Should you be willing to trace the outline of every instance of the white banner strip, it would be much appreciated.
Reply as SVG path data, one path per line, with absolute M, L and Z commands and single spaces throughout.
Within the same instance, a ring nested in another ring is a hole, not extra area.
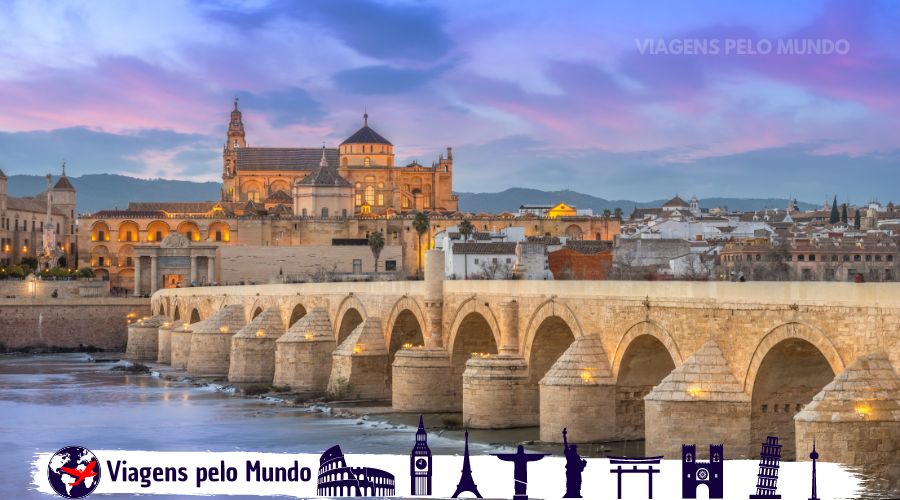
M 302 498 L 317 497 L 317 480 L 320 456 L 312 454 L 289 454 L 238 452 L 173 452 L 92 450 L 97 457 L 101 471 L 100 481 L 92 495 L 114 494 L 241 495 L 281 495 Z M 484 498 L 512 498 L 514 491 L 513 464 L 488 455 L 471 456 L 472 477 Z M 527 465 L 529 497 L 547 499 L 562 498 L 566 490 L 566 461 L 564 457 L 547 457 Z M 348 467 L 369 467 L 387 471 L 395 476 L 395 497 L 410 497 L 410 456 L 404 455 L 347 454 L 345 458 Z M 823 500 L 856 498 L 861 483 L 858 477 L 837 464 L 818 462 L 817 467 L 818 497 Z M 617 468 L 607 459 L 587 459 L 581 491 L 584 498 L 617 498 L 617 475 L 609 470 Z M 746 499 L 756 491 L 758 461 L 726 460 L 724 464 L 724 499 Z M 785 499 L 806 499 L 811 496 L 812 462 L 782 462 L 776 491 Z M 460 478 L 463 456 L 433 456 L 432 497 L 449 498 L 455 491 Z M 682 465 L 680 460 L 663 460 L 652 480 L 654 500 L 682 499 Z M 647 473 L 629 473 L 622 475 L 622 499 L 640 500 L 649 498 Z M 52 453 L 40 453 L 34 461 L 33 485 L 40 492 L 54 494 L 48 480 L 48 467 Z M 701 487 L 696 498 L 708 498 L 705 487 Z

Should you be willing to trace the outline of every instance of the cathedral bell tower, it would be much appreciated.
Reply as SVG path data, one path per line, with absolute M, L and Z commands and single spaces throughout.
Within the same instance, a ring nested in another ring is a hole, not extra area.
M 235 201 L 235 187 L 234 183 L 236 163 L 237 149 L 246 147 L 245 133 L 241 113 L 238 106 L 238 97 L 234 98 L 234 107 L 231 113 L 227 133 L 227 138 L 224 146 L 223 155 L 223 184 L 222 201 Z

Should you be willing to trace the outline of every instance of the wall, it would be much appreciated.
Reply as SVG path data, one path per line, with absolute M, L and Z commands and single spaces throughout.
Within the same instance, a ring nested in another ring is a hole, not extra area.
M 0 299 L 0 343 L 7 351 L 31 347 L 45 347 L 74 348 L 91 346 L 107 350 L 124 350 L 126 344 L 128 315 L 138 318 L 150 315 L 149 299 L 117 298 L 89 299 L 61 298 L 57 299 Z
M 249 282 L 268 283 L 281 272 L 287 275 L 296 275 L 311 274 L 321 269 L 329 271 L 336 265 L 336 273 L 353 273 L 353 259 L 362 260 L 362 272 L 366 273 L 374 271 L 374 258 L 369 246 L 334 246 L 316 245 L 314 246 L 280 247 L 254 246 L 222 246 L 219 251 L 220 281 L 227 283 Z M 396 260 L 398 271 L 402 263 L 401 247 L 394 245 L 384 247 L 379 257 L 379 271 L 384 271 L 386 260 Z
M 77 297 L 97 297 L 109 295 L 109 282 L 100 280 L 47 281 L 37 279 L 34 296 L 49 298 L 54 290 L 58 290 L 58 296 L 62 298 Z M 0 298 L 11 296 L 15 298 L 32 298 L 32 291 L 30 283 L 25 280 L 0 280 Z

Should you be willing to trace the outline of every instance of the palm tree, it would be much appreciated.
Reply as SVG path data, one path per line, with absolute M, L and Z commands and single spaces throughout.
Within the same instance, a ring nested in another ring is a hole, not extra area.
M 418 261 L 417 270 L 417 279 L 418 277 L 422 266 L 421 257 L 422 254 L 421 249 L 421 244 L 422 236 L 427 233 L 430 227 L 429 216 L 423 212 L 416 212 L 413 223 L 413 226 L 417 233 L 417 263 Z
M 374 268 L 374 272 L 377 273 L 378 271 L 378 262 L 381 252 L 385 246 L 385 242 L 383 234 L 379 231 L 375 231 L 369 235 L 368 240 L 368 244 L 373 255 L 375 261 Z
M 613 212 L 613 216 L 618 219 L 621 220 L 623 216 L 623 212 L 621 208 L 617 207 L 616 207 Z
M 475 227 L 471 222 L 465 219 L 458 225 L 459 232 L 463 237 L 463 243 L 464 269 L 464 279 L 467 279 L 467 248 L 466 244 L 469 240 L 469 236 L 475 231 Z
M 607 219 L 611 217 L 612 213 L 609 208 L 602 210 L 602 217 Z

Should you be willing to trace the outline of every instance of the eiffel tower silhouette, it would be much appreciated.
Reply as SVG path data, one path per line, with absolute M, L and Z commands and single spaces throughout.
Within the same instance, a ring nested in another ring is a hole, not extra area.
M 461 493 L 466 492 L 473 494 L 479 499 L 483 498 L 479 492 L 473 479 L 472 474 L 469 457 L 468 440 L 468 430 L 465 433 L 465 448 L 463 468 L 462 467 L 461 477 L 456 490 L 452 497 L 453 498 L 457 498 Z

